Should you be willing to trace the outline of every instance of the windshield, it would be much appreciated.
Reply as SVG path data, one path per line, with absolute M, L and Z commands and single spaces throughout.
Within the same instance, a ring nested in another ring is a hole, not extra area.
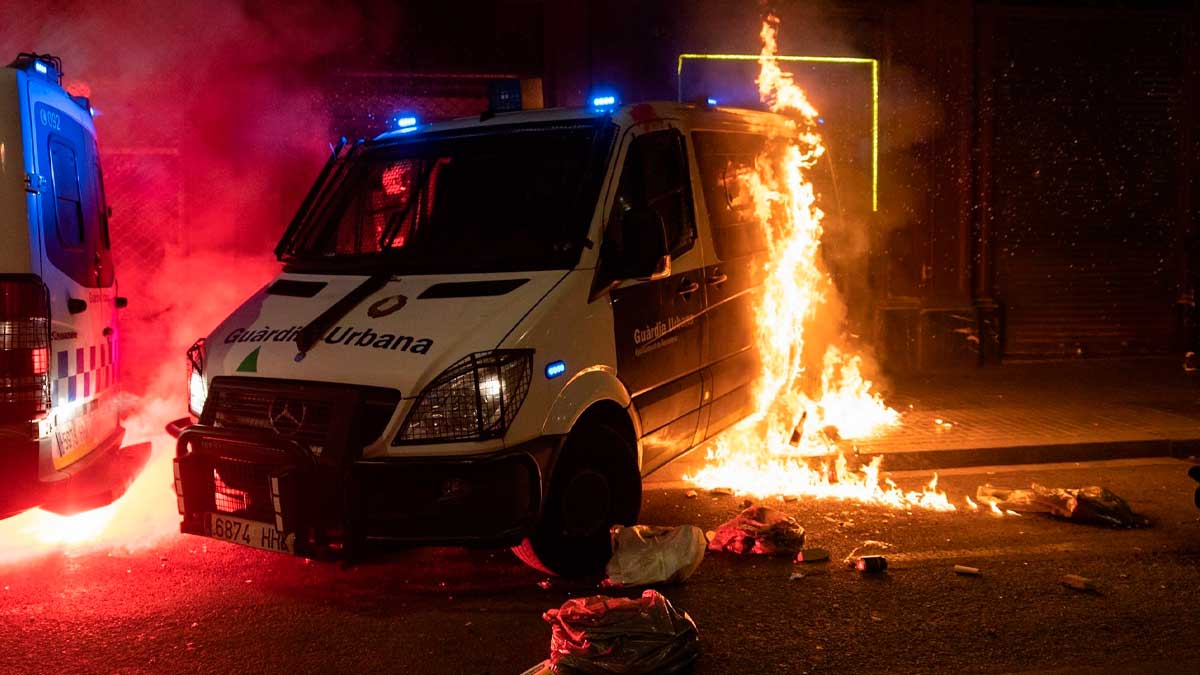
M 326 174 L 319 195 L 304 207 L 278 249 L 282 259 L 293 268 L 369 268 L 400 273 L 494 272 L 573 267 L 586 238 L 612 136 L 612 126 L 605 120 L 587 120 L 565 124 L 505 127 L 439 136 L 390 139 L 350 154 Z

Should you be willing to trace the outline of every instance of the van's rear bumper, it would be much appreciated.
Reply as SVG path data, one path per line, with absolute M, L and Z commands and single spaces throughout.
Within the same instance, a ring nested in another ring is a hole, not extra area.
M 543 474 L 561 444 L 562 436 L 548 436 L 502 451 L 476 456 L 354 459 L 331 465 L 311 456 L 306 449 L 275 434 L 175 423 L 178 435 L 175 475 L 182 532 L 209 537 L 213 514 L 272 524 L 282 536 L 294 535 L 294 554 L 315 558 L 355 558 L 396 545 L 513 545 L 521 541 L 535 521 L 543 501 Z
M 70 514 L 106 505 L 118 499 L 142 470 L 149 458 L 151 445 L 146 443 L 122 447 L 125 430 L 120 427 L 84 458 L 66 468 L 52 482 L 39 479 L 38 466 L 39 443 L 32 440 L 22 442 L 13 447 L 5 446 L 2 450 L 6 457 L 0 472 L 0 482 L 5 488 L 0 499 L 0 519 L 34 507 L 40 507 L 59 513 Z

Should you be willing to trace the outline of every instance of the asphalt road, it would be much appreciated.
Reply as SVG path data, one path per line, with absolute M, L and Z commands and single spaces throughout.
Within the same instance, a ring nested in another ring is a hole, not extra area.
M 889 542 L 889 572 L 866 577 L 835 563 L 803 566 L 806 577 L 790 582 L 791 561 L 710 554 L 687 584 L 660 589 L 698 623 L 703 652 L 696 673 L 812 673 L 1200 672 L 1200 519 L 1183 462 L 1157 460 L 1046 467 L 996 468 L 942 473 L 942 484 L 957 505 L 983 481 L 998 485 L 1106 485 L 1154 521 L 1150 529 L 1114 531 L 1033 516 L 997 518 L 983 513 L 900 512 L 833 501 L 803 501 L 778 505 L 805 525 L 810 545 L 828 548 L 838 561 L 866 539 Z M 519 673 L 546 657 L 550 630 L 540 614 L 571 597 L 598 593 L 596 581 L 539 583 L 544 577 L 519 565 L 506 551 L 419 549 L 349 570 L 196 538 L 176 537 L 149 551 L 48 558 L 0 568 L 0 673 Z M 659 524 L 695 523 L 708 530 L 737 512 L 739 497 L 686 496 L 681 486 L 659 485 L 647 490 L 642 521 Z M 1071 591 L 1058 581 L 1066 573 L 1094 578 L 1098 592 Z M 959 577 L 950 571 L 955 563 L 980 567 L 983 577 Z M 928 476 L 899 476 L 901 486 L 915 486 Z

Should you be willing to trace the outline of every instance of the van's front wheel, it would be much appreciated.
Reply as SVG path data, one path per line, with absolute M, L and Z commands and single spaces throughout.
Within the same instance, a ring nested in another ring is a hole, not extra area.
M 544 572 L 566 577 L 583 576 L 602 572 L 611 554 L 610 529 L 613 524 L 634 525 L 640 510 L 641 496 L 641 480 L 636 463 L 636 450 L 619 431 L 602 422 L 582 424 L 572 431 L 564 444 L 538 524 L 530 535 L 512 551 L 525 563 Z

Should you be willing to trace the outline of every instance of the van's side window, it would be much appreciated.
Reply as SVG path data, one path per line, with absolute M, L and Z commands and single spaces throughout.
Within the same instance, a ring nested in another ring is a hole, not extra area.
M 75 151 L 66 143 L 52 138 L 49 142 L 54 194 L 55 194 L 56 228 L 59 239 L 63 246 L 69 248 L 77 248 L 82 246 L 85 238 L 82 200 Z
M 763 229 L 754 216 L 754 204 L 745 184 L 746 177 L 754 170 L 755 160 L 764 147 L 765 138 L 756 134 L 725 132 L 694 132 L 693 137 L 706 208 L 712 229 L 717 256 L 724 261 L 764 250 L 766 246 Z
M 100 244 L 105 249 L 111 249 L 111 242 L 109 230 L 108 213 L 108 208 L 104 188 L 101 167 L 97 161 L 94 165 L 95 192 L 94 207 L 97 211 L 100 228 Z
M 654 210 L 662 220 L 672 258 L 677 258 L 692 248 L 696 237 L 696 232 L 684 136 L 677 131 L 663 131 L 644 134 L 634 139 L 629 148 L 623 169 L 613 214 L 613 220 L 605 230 L 619 237 L 619 222 L 625 211 L 637 207 L 648 207 Z

